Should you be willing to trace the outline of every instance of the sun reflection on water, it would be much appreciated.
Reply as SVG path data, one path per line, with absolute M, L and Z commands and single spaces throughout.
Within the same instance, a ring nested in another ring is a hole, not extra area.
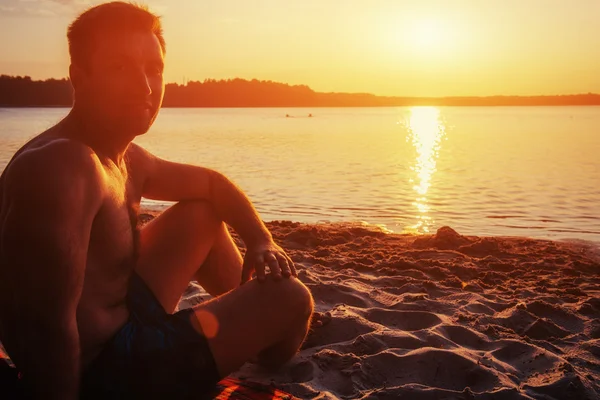
M 427 196 L 431 185 L 432 176 L 436 171 L 436 164 L 442 139 L 446 133 L 445 127 L 443 123 L 440 119 L 440 111 L 435 107 L 412 107 L 410 110 L 410 115 L 406 122 L 407 127 L 409 134 L 406 140 L 411 141 L 416 151 L 416 159 L 414 164 L 410 167 L 414 173 L 410 181 L 416 194 L 416 198 L 413 204 L 416 210 L 416 223 L 405 228 L 406 232 L 421 233 L 429 233 L 429 229 L 434 222 L 429 214 L 430 208 Z

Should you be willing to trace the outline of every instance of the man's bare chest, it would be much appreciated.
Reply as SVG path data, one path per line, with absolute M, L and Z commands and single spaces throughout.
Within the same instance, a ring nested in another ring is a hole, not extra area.
M 140 199 L 140 191 L 130 179 L 109 181 L 106 187 L 106 195 L 101 208 L 94 220 L 90 236 L 88 256 L 88 267 L 98 271 L 107 278 L 121 276 L 125 274 L 129 274 L 135 265 L 139 251 L 139 240 L 140 234 L 138 222 L 138 214 Z

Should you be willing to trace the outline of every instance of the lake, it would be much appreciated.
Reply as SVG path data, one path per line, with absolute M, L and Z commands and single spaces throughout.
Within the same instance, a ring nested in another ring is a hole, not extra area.
M 394 232 L 434 233 L 440 226 L 449 225 L 462 234 L 523 236 L 554 239 L 581 239 L 600 242 L 600 107 L 388 107 L 384 108 L 269 108 L 241 109 L 163 109 L 151 130 L 135 141 L 157 155 L 171 160 L 210 167 L 225 174 L 248 194 L 264 220 L 290 220 L 304 222 L 362 222 L 382 226 Z M 68 109 L 5 109 L 0 109 L 0 171 L 4 169 L 12 154 L 31 137 L 54 124 L 68 113 Z M 168 205 L 145 200 L 142 204 L 159 209 Z

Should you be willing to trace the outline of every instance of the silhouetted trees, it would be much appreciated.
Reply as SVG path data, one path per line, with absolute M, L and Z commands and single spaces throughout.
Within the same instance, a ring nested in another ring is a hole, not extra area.
M 305 85 L 292 85 L 270 81 L 235 79 L 222 80 L 208 79 L 202 81 L 191 81 L 184 85 L 172 83 L 166 85 L 163 107 L 349 107 L 429 105 L 436 106 L 532 106 L 561 105 L 600 105 L 600 95 L 591 93 L 575 95 L 543 96 L 510 96 L 425 98 L 407 97 L 386 97 L 363 93 L 317 93 Z M 72 88 L 68 79 L 51 79 L 43 81 L 35 81 L 28 77 L 0 75 L 0 107 L 44 107 L 55 106 L 70 107 L 72 103 Z
M 34 81 L 28 76 L 23 77 L 19 76 L 15 77 L 0 75 L 0 107 L 37 107 L 60 106 L 71 106 L 72 102 L 72 89 L 68 79 L 51 79 L 43 81 Z
M 275 107 L 284 106 L 289 107 L 314 106 L 318 95 L 306 85 L 290 85 L 271 81 L 247 80 L 237 78 L 224 80 L 207 79 L 202 82 L 196 81 L 190 81 L 186 85 L 170 84 L 166 85 L 164 107 Z

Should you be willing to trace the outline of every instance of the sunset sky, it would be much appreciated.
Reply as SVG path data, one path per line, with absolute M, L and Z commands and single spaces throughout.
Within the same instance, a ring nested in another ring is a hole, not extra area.
M 379 95 L 417 96 L 515 95 L 562 94 L 600 92 L 600 0 L 369 0 L 149 0 L 144 3 L 162 16 L 167 44 L 166 81 L 182 83 L 184 79 L 193 80 L 232 78 L 260 79 L 308 85 L 316 91 L 367 92 Z M 28 75 L 35 79 L 66 77 L 69 63 L 65 32 L 70 21 L 87 7 L 104 1 L 70 0 L 0 0 L 0 74 Z

